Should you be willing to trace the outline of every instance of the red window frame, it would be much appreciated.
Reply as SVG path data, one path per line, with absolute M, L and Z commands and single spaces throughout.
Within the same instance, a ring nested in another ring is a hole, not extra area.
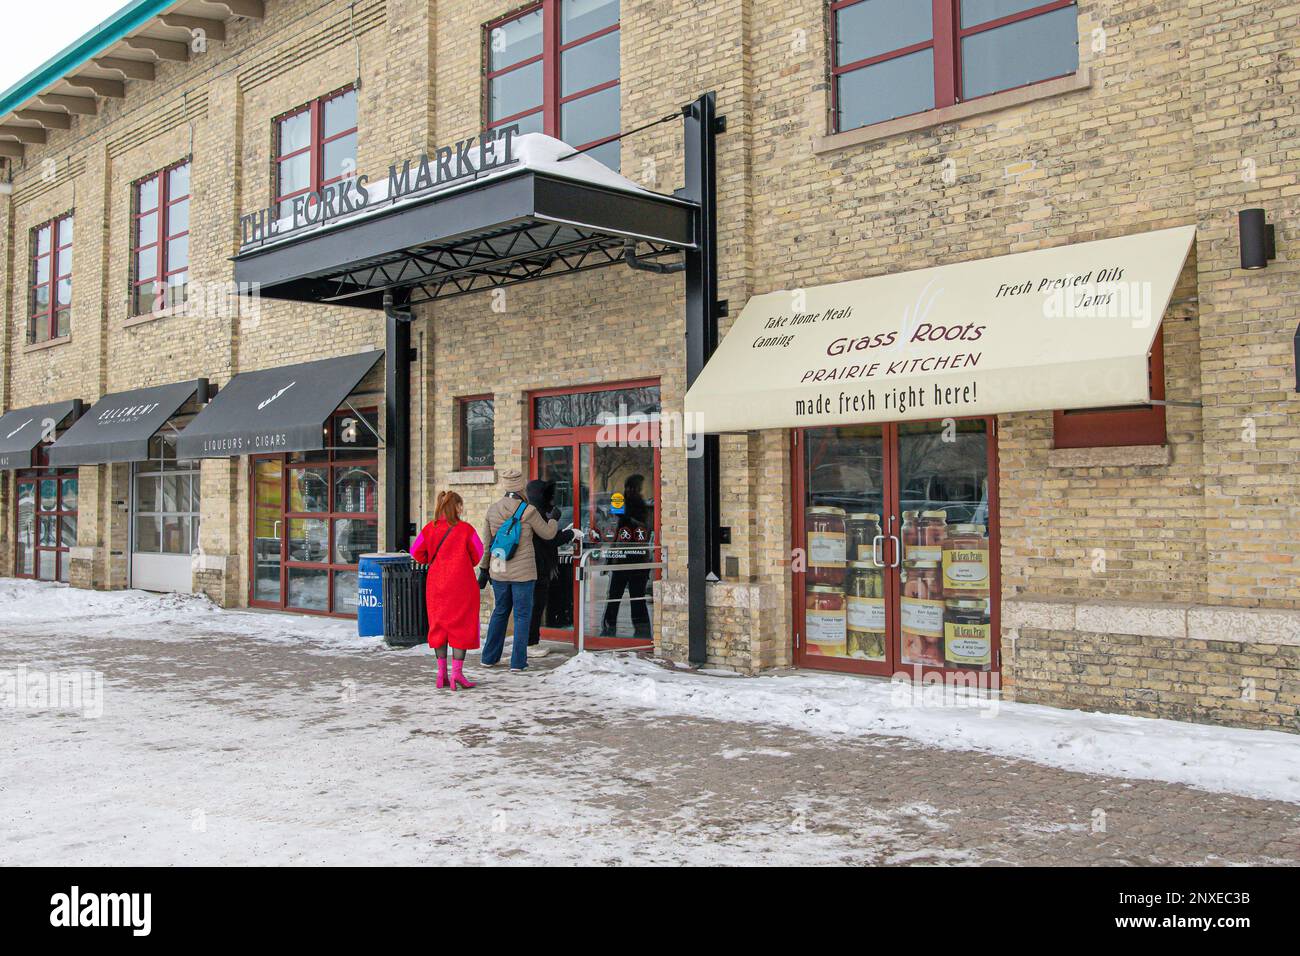
M 931 39 L 845 64 L 837 63 L 837 12 L 867 0 L 831 0 L 828 8 L 831 108 L 832 130 L 839 132 L 863 127 L 840 128 L 838 101 L 839 80 L 841 76 L 886 61 L 932 48 L 934 52 L 934 109 L 955 105 L 965 99 L 977 99 L 1008 91 L 999 90 L 973 98 L 963 98 L 962 93 L 961 44 L 963 40 L 971 36 L 1068 7 L 1077 6 L 1077 0 L 1048 0 L 1028 9 L 968 27 L 961 27 L 960 0 L 931 0 L 933 31 Z M 1028 86 L 1073 74 L 1076 70 L 1024 84 Z M 878 122 L 887 122 L 901 117 L 891 117 Z
M 336 472 L 353 467 L 372 467 L 378 477 L 378 448 L 358 448 L 353 458 L 342 453 L 337 438 L 342 419 L 373 413 L 378 422 L 378 406 L 364 405 L 354 411 L 347 409 L 336 411 L 328 422 L 326 438 L 327 450 L 294 454 L 265 454 L 249 456 L 249 541 L 256 541 L 257 463 L 261 461 L 281 461 L 280 490 L 280 598 L 278 602 L 256 599 L 256 549 L 250 546 L 249 569 L 249 606 L 335 617 L 356 617 L 356 610 L 339 610 L 335 605 L 335 580 L 338 573 L 358 571 L 358 565 L 334 561 L 336 525 L 339 519 L 374 522 L 378 535 L 378 511 L 379 483 L 375 484 L 372 509 L 362 512 L 337 511 L 336 498 Z M 327 525 L 326 561 L 318 562 L 293 560 L 288 557 L 289 524 L 294 519 L 326 521 Z M 302 512 L 290 510 L 290 485 L 292 473 L 307 469 L 323 469 L 328 473 L 327 510 L 319 512 Z M 327 571 L 327 610 L 296 606 L 289 602 L 289 572 L 291 568 Z M 359 421 L 356 427 L 369 435 L 369 429 Z
M 62 544 L 62 527 L 64 518 L 73 518 L 74 536 L 77 529 L 80 488 L 77 492 L 78 508 L 65 508 L 64 493 L 65 482 L 69 480 L 78 481 L 79 473 L 77 468 L 55 468 L 48 464 L 48 444 L 43 443 L 34 449 L 33 468 L 16 470 L 14 488 L 14 577 L 36 580 L 40 579 L 40 558 L 42 552 L 53 552 L 55 556 L 54 581 L 65 581 L 65 564 L 69 559 L 71 547 Z M 32 571 L 29 575 L 20 568 L 19 539 L 21 515 L 19 505 L 21 484 L 34 483 L 33 520 Z M 56 507 L 54 511 L 40 511 L 40 482 L 52 479 L 56 484 Z M 56 544 L 51 546 L 41 544 L 40 524 L 43 518 L 53 519 L 56 529 Z
M 464 471 L 489 470 L 495 467 L 495 459 L 494 448 L 491 462 L 481 465 L 474 465 L 468 464 L 468 450 L 467 439 L 468 433 L 466 417 L 470 403 L 478 401 L 485 401 L 493 404 L 493 437 L 495 437 L 495 413 L 494 394 L 483 394 L 463 397 L 456 399 L 457 409 L 456 421 L 458 433 L 457 448 L 457 470 Z
M 621 3 L 619 20 L 613 24 L 567 42 L 561 42 L 560 19 L 561 0 L 543 0 L 483 25 L 483 69 L 484 76 L 483 97 L 483 121 L 485 130 L 507 126 L 540 112 L 543 117 L 543 133 L 561 140 L 561 107 L 569 102 L 619 86 L 621 82 L 622 64 L 620 60 L 618 77 L 568 95 L 562 95 L 561 62 L 562 54 L 573 48 L 619 31 L 621 27 Z M 490 69 L 491 30 L 539 11 L 543 13 L 543 40 L 541 53 L 495 71 Z M 490 89 L 493 80 L 539 62 L 543 64 L 543 89 L 542 104 L 493 121 L 489 117 Z M 583 143 L 568 144 L 579 150 L 597 147 L 618 139 L 621 133 Z
M 1162 403 L 1129 407 L 1053 412 L 1054 447 L 1058 449 L 1166 445 L 1166 408 Z M 1149 358 L 1150 394 L 1154 401 L 1163 401 L 1166 395 L 1164 369 L 1163 326 L 1157 331 Z
M 349 94 L 355 97 L 356 89 L 353 84 L 349 84 L 275 117 L 272 122 L 273 134 L 272 166 L 273 170 L 272 207 L 279 210 L 282 203 L 304 195 L 319 194 L 324 187 L 347 178 L 347 173 L 324 179 L 324 152 L 327 144 L 359 132 L 359 125 L 349 128 L 326 137 L 324 131 L 324 108 L 327 103 Z M 310 166 L 308 186 L 286 194 L 281 192 L 281 171 L 284 161 L 310 152 Z M 309 141 L 306 146 L 285 153 L 281 153 L 281 136 L 284 122 L 309 112 Z M 283 211 L 276 214 L 283 217 Z
M 131 240 L 131 299 L 133 316 L 139 316 L 184 303 L 187 297 L 188 281 L 180 285 L 179 301 L 175 301 L 163 292 L 170 287 L 167 280 L 172 276 L 184 273 L 188 279 L 189 263 L 188 252 L 185 265 L 174 269 L 169 268 L 168 248 L 173 240 L 190 236 L 189 228 L 175 233 L 171 233 L 172 208 L 182 203 L 189 204 L 191 192 L 176 196 L 170 194 L 170 173 L 190 165 L 191 157 L 187 157 L 141 178 L 132 184 L 133 206 Z M 139 253 L 147 252 L 151 248 L 155 249 L 157 258 L 154 278 L 139 279 Z M 155 205 L 147 209 L 141 207 L 141 194 L 144 187 L 156 179 L 158 184 Z M 148 242 L 141 242 L 140 221 L 152 214 L 156 214 L 156 228 Z M 151 306 L 146 308 L 140 297 L 140 288 L 147 284 L 156 284 Z
M 53 340 L 68 334 L 70 330 L 71 288 L 68 303 L 61 309 L 57 302 L 58 283 L 66 278 L 71 286 L 72 264 L 65 273 L 58 273 L 57 269 L 63 257 L 59 254 L 72 249 L 74 234 L 74 212 L 68 211 L 34 227 L 30 234 L 30 265 L 28 342 L 32 344 Z M 39 252 L 39 236 L 43 230 L 49 230 L 50 239 L 47 253 Z M 46 282 L 38 281 L 39 264 L 44 258 L 49 260 Z M 44 309 L 38 308 L 37 299 L 40 288 L 47 288 L 48 300 Z M 68 315 L 67 328 L 60 330 L 59 317 L 62 312 Z

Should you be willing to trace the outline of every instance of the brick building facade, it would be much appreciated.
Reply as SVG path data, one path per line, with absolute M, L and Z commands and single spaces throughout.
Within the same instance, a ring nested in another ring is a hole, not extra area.
M 1002 688 L 1024 701 L 1300 731 L 1300 488 L 1292 339 L 1300 314 L 1294 239 L 1300 98 L 1289 38 L 1300 28 L 1300 4 L 1110 0 L 989 4 L 990 15 L 1071 18 L 1078 60 L 1048 76 L 969 98 L 941 96 L 952 77 L 938 70 L 934 102 L 886 116 L 851 117 L 845 64 L 892 62 L 907 45 L 853 52 L 852 3 L 620 0 L 616 32 L 618 127 L 632 131 L 712 89 L 727 127 L 718 140 L 719 282 L 733 319 L 749 297 L 1187 225 L 1197 234 L 1163 322 L 1164 441 L 1061 448 L 1052 408 L 995 416 Z M 5 324 L 0 386 L 5 411 L 200 377 L 224 384 L 235 374 L 384 347 L 383 317 L 369 310 L 262 300 L 251 312 L 222 293 L 241 243 L 240 216 L 277 200 L 277 119 L 350 86 L 356 101 L 355 171 L 384 179 L 390 163 L 476 133 L 494 121 L 492 23 L 531 9 L 515 0 L 459 4 L 404 0 L 269 0 L 264 4 L 173 4 L 223 27 L 182 60 L 157 57 L 151 81 L 123 75 L 123 96 L 95 96 L 97 110 L 7 152 L 8 195 L 0 197 Z M 501 468 L 538 469 L 530 400 L 538 391 L 657 381 L 663 415 L 681 410 L 686 390 L 682 279 L 615 267 L 418 306 L 412 332 L 412 519 L 427 521 L 438 489 L 460 490 L 472 515 L 486 508 Z M 794 637 L 802 589 L 790 564 L 803 530 L 793 521 L 799 452 L 789 428 L 721 436 L 722 578 L 708 587 L 708 661 L 747 674 L 803 662 Z M 189 285 L 203 291 L 201 307 L 135 316 L 131 307 L 133 183 L 190 158 Z M 229 607 L 249 604 L 258 532 L 250 458 L 203 458 L 193 587 Z M 80 588 L 128 586 L 131 464 L 82 465 L 67 579 Z M 669 567 L 656 585 L 654 644 L 664 658 L 686 659 L 686 458 L 680 447 L 660 450 L 655 506 Z M 32 230 L 75 209 L 75 260 L 68 334 L 30 341 Z M 683 182 L 681 126 L 668 122 L 623 139 L 614 160 L 623 176 L 653 192 L 670 193 Z M 1240 268 L 1237 211 L 1262 206 L 1276 226 L 1277 259 L 1259 272 Z M 464 468 L 461 399 L 493 399 L 492 466 Z M 3 483 L 3 571 L 18 571 L 18 477 Z M 355 388 L 355 407 L 383 401 L 381 368 Z M 947 35 L 933 23 L 918 52 L 938 58 Z M 545 83 L 568 35 L 539 56 Z M 31 128 L 19 110 L 0 129 Z M 557 117 L 568 87 L 556 68 Z M 603 5 L 574 5 L 575 22 Z M 570 15 L 548 0 L 545 17 Z

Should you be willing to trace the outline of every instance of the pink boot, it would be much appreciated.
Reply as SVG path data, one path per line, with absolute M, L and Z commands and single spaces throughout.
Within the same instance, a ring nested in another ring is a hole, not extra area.
M 435 685 L 437 689 L 442 689 L 449 686 L 447 661 L 444 657 L 437 660 L 437 676 Z
M 463 687 L 467 689 L 475 687 L 477 683 L 466 680 L 463 674 L 463 660 L 452 660 L 451 685 L 454 691 Z

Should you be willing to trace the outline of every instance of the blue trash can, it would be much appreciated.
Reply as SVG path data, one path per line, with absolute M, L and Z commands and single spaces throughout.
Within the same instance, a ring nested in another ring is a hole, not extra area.
M 383 602 L 382 569 L 385 564 L 414 561 L 410 554 L 403 552 L 368 553 L 360 557 L 358 567 L 357 627 L 359 637 L 383 636 Z

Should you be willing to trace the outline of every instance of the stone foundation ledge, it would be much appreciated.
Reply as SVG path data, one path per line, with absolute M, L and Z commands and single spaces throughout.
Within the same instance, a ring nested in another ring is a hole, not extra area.
M 1045 596 L 1019 596 L 1003 601 L 1001 619 L 1004 628 L 1014 630 L 1022 628 L 1101 634 L 1115 634 L 1203 641 L 1226 641 L 1239 643 L 1300 646 L 1300 610 L 1244 608 L 1175 603 L 1148 603 L 1054 598 Z
M 778 607 L 782 600 L 781 591 L 774 586 L 765 584 L 719 581 L 706 585 L 706 606 L 711 607 L 729 608 L 743 610 L 763 610 Z M 656 586 L 658 600 L 665 605 L 686 606 L 688 590 L 686 581 L 659 582 Z

